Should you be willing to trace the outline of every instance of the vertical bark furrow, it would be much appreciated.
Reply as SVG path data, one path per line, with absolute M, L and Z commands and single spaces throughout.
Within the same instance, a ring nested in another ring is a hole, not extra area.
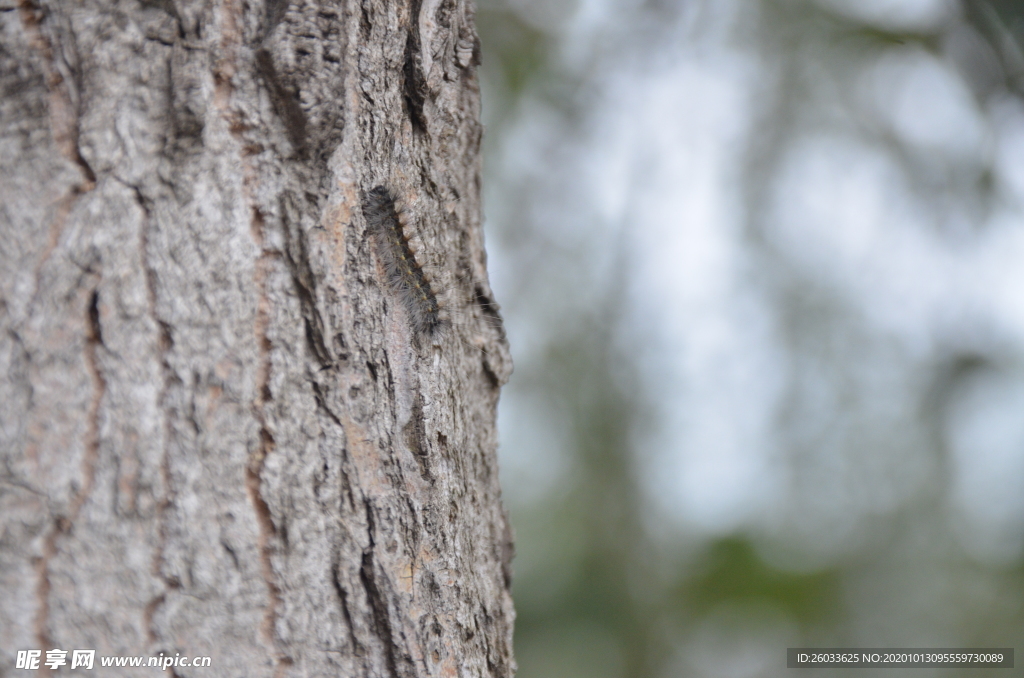
M 49 121 L 53 130 L 53 137 L 62 154 L 80 168 L 83 176 L 83 184 L 76 192 L 88 192 L 96 183 L 96 174 L 84 158 L 79 147 L 80 127 L 80 97 L 75 96 L 72 88 L 75 74 L 71 72 L 66 58 L 55 59 L 53 45 L 49 37 L 43 34 L 40 24 L 40 16 L 44 12 L 27 0 L 20 0 L 18 6 L 22 25 L 29 38 L 29 43 L 40 55 L 50 96 Z
M 267 409 L 272 398 L 270 383 L 272 365 L 271 360 L 272 345 L 268 336 L 268 327 L 267 270 L 271 255 L 264 250 L 256 261 L 256 275 L 255 284 L 258 294 L 255 328 L 258 362 L 253 409 L 259 424 L 258 444 L 250 459 L 246 474 L 246 486 L 252 502 L 259 528 L 259 538 L 257 546 L 261 561 L 261 568 L 268 595 L 262 628 L 263 639 L 273 651 L 278 665 L 289 660 L 277 647 L 277 639 L 275 625 L 281 602 L 281 593 L 277 582 L 271 557 L 278 540 L 272 514 L 263 496 L 261 476 L 268 456 L 274 451 L 274 438 L 267 421 Z M 256 245 L 262 250 L 263 240 L 262 231 L 263 227 L 262 218 L 258 214 L 253 217 L 255 231 L 258 235 Z
M 93 392 L 90 407 L 81 475 L 81 485 L 73 500 L 68 518 L 68 529 L 72 527 L 81 508 L 87 499 L 93 487 L 102 436 L 102 412 L 103 402 L 107 389 L 107 381 L 103 373 L 97 353 L 103 345 L 103 338 L 100 317 L 98 280 L 97 285 L 91 292 L 87 309 L 85 352 L 85 362 L 92 382 Z
M 174 377 L 167 355 L 174 344 L 170 325 L 162 319 L 159 312 L 158 295 L 159 277 L 153 262 L 154 255 L 151 243 L 151 232 L 155 227 L 152 211 L 140 188 L 133 187 L 137 204 L 144 214 L 144 222 L 140 230 L 140 259 L 145 287 L 148 314 L 158 334 L 154 353 L 159 364 L 160 381 L 156 402 L 161 411 L 159 457 L 159 475 L 161 487 L 155 498 L 155 536 L 150 563 L 150 572 L 163 585 L 147 602 L 143 612 L 143 623 L 149 645 L 155 645 L 159 639 L 154 620 L 158 611 L 167 600 L 167 591 L 176 588 L 176 583 L 164 575 L 164 553 L 167 537 L 166 514 L 173 500 L 173 489 L 169 462 L 171 430 L 171 418 L 164 410 L 170 407 L 170 392 Z
M 68 90 L 68 83 L 55 66 L 52 46 L 49 39 L 44 35 L 40 25 L 40 11 L 27 0 L 20 0 L 18 7 L 18 15 L 24 36 L 24 44 L 37 57 L 33 60 L 38 68 L 46 93 L 44 120 L 49 129 L 52 141 L 56 148 L 78 171 L 79 179 L 65 188 L 65 193 L 56 203 L 56 208 L 47 230 L 49 234 L 46 245 L 35 263 L 35 291 L 40 289 L 39 275 L 44 265 L 57 246 L 68 216 L 79 197 L 95 187 L 96 175 L 82 156 L 79 146 L 79 111 Z M 27 66 L 25 55 L 12 55 L 22 59 L 21 67 Z
M 33 621 L 34 633 L 34 639 L 41 647 L 51 647 L 52 644 L 48 630 L 49 612 L 49 599 L 51 588 L 49 576 L 49 564 L 56 551 L 56 540 L 59 534 L 59 522 L 55 519 L 44 539 L 40 554 L 36 558 L 34 565 L 36 580 L 35 590 L 36 594 L 36 613 Z
M 400 658 L 398 646 L 395 639 L 388 608 L 388 595 L 378 587 L 375 573 L 371 547 L 363 554 L 360 572 L 360 577 L 365 595 L 371 610 L 374 626 L 374 635 L 381 644 L 388 671 L 388 675 L 397 678 L 405 678 L 410 674 L 406 670 L 399 671 Z

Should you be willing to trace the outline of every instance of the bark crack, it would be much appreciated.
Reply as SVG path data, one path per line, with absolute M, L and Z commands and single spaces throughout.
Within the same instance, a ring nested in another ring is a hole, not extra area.
M 368 547 L 363 551 L 360 570 L 360 579 L 369 602 L 374 622 L 374 633 L 384 645 L 384 654 L 389 673 L 392 677 L 415 675 L 415 669 L 410 670 L 408 660 L 402 655 L 401 650 L 395 640 L 395 632 L 391 622 L 391 617 L 388 604 L 393 595 L 392 591 L 383 590 L 375 570 L 374 558 L 375 542 L 374 538 L 375 526 L 370 500 L 364 500 L 369 541 Z M 398 669 L 401 662 L 403 671 Z
M 49 564 L 57 552 L 57 539 L 69 533 L 93 487 L 101 437 L 100 414 L 101 404 L 106 392 L 107 382 L 99 366 L 97 347 L 102 344 L 98 287 L 91 291 L 86 311 L 84 354 L 86 366 L 93 384 L 93 394 L 89 409 L 84 453 L 81 466 L 81 486 L 73 496 L 65 516 L 56 516 L 52 527 L 45 539 L 41 555 L 35 564 L 38 582 L 36 588 L 39 605 L 35 621 L 35 634 L 42 647 L 49 647 L 51 643 L 47 629 L 49 613 L 49 595 L 51 588 L 49 577 Z
M 376 634 L 384 645 L 386 662 L 391 676 L 398 677 L 397 660 L 398 649 L 395 643 L 387 606 L 387 597 L 379 588 L 375 577 L 371 545 L 363 554 L 360 571 L 360 578 L 370 604 L 373 617 Z
M 40 277 L 42 268 L 58 244 L 68 216 L 78 198 L 92 190 L 96 183 L 96 175 L 81 154 L 79 143 L 80 131 L 79 123 L 80 113 L 66 80 L 53 66 L 55 58 L 52 44 L 41 32 L 39 11 L 29 0 L 21 0 L 18 4 L 19 17 L 29 44 L 41 57 L 46 84 L 49 95 L 49 120 L 54 141 L 61 154 L 79 168 L 84 180 L 70 189 L 68 193 L 57 201 L 56 213 L 48 228 L 49 236 L 35 268 L 35 297 L 40 287 Z
M 49 573 L 49 563 L 56 551 L 56 539 L 59 531 L 57 521 L 54 521 L 54 525 L 44 541 L 42 552 L 41 556 L 34 562 L 37 579 L 36 593 L 39 603 L 34 624 L 35 636 L 41 647 L 51 647 L 47 626 L 49 611 L 49 594 L 50 590 Z
M 361 654 L 363 649 L 356 637 L 355 633 L 355 629 L 348 603 L 348 594 L 340 579 L 340 562 L 336 559 L 332 564 L 331 580 L 337 596 L 338 596 L 342 612 L 349 631 L 349 638 L 351 645 L 353 654 L 357 655 Z
M 258 361 L 253 409 L 259 424 L 259 444 L 256 452 L 250 460 L 246 472 L 246 486 L 253 504 L 259 528 L 257 548 L 260 554 L 262 572 L 268 591 L 269 600 L 262 625 L 262 634 L 266 642 L 274 649 L 278 674 L 291 663 L 290 659 L 277 649 L 274 628 L 278 609 L 282 601 L 280 589 L 275 579 L 271 555 L 274 542 L 278 536 L 270 509 L 262 494 L 261 476 L 267 456 L 273 452 L 275 442 L 267 421 L 266 412 L 267 404 L 272 398 L 270 383 L 272 345 L 268 335 L 270 301 L 267 294 L 267 269 L 272 255 L 263 250 L 263 220 L 258 210 L 254 209 L 252 223 L 255 239 L 262 252 L 256 262 L 255 273 L 255 285 L 259 295 L 254 329 L 256 336 Z
M 93 487 L 96 462 L 98 458 L 101 438 L 100 408 L 107 389 L 107 381 L 101 369 L 97 353 L 99 346 L 103 344 L 99 307 L 99 292 L 97 287 L 91 293 L 87 313 L 88 319 L 85 349 L 86 362 L 93 382 L 93 398 L 90 406 L 88 436 L 85 454 L 83 461 L 83 483 L 73 502 L 70 521 L 75 519 Z
M 427 126 L 424 114 L 424 108 L 427 89 L 422 68 L 421 53 L 420 18 L 421 0 L 412 0 L 409 9 L 410 18 L 404 56 L 403 71 L 403 95 L 409 118 L 415 132 L 419 134 L 426 134 Z

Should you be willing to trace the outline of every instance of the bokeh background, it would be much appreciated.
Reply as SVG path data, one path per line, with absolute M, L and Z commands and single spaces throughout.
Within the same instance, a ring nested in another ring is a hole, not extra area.
M 1024 3 L 940 0 L 479 0 L 478 24 L 483 42 L 486 224 L 492 281 L 504 313 L 517 367 L 500 409 L 502 483 L 518 539 L 514 586 L 519 678 L 784 676 L 786 646 L 1013 646 L 1024 650 L 1024 71 Z M 916 670 L 914 676 L 991 675 L 983 670 Z

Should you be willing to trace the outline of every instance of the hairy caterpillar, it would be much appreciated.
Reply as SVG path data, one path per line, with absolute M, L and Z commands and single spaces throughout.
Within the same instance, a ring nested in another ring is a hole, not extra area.
M 452 327 L 453 314 L 450 308 L 452 301 L 443 286 L 418 257 L 420 248 L 413 237 L 408 211 L 386 186 L 378 186 L 363 195 L 362 209 L 369 231 L 375 242 L 377 255 L 381 262 L 389 289 L 405 309 L 414 333 L 417 337 L 432 338 Z M 485 286 L 474 284 L 473 299 L 480 311 L 479 320 L 496 331 L 504 342 L 504 328 L 496 305 L 485 290 Z M 474 342 L 470 345 L 485 354 L 489 353 Z
M 430 336 L 442 329 L 446 324 L 431 277 L 415 258 L 416 246 L 411 243 L 404 211 L 389 190 L 383 186 L 377 186 L 364 196 L 362 208 L 367 224 L 376 242 L 378 255 L 382 263 L 389 288 L 405 307 L 415 334 L 422 336 Z

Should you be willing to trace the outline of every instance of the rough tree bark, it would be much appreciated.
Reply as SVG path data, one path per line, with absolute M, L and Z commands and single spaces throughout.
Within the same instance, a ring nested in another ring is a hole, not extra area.
M 499 501 L 494 408 L 511 366 L 486 276 L 480 220 L 478 46 L 470 0 L 0 0 L 0 298 L 3 326 L 0 335 L 0 675 L 12 672 L 17 649 L 92 649 L 103 655 L 209 655 L 211 669 L 176 668 L 179 676 L 512 676 L 509 526 Z M 388 287 L 360 207 L 366 191 L 383 183 L 406 200 L 423 255 L 448 275 L 456 320 L 448 332 L 418 338 Z

